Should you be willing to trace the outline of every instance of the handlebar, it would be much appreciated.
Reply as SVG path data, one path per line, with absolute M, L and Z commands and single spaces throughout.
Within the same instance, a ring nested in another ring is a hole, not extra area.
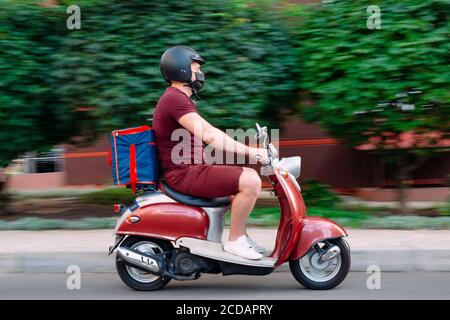
M 277 150 L 273 144 L 269 142 L 269 137 L 267 132 L 267 128 L 266 126 L 262 127 L 257 123 L 256 122 L 257 133 L 256 131 L 255 137 L 257 140 L 262 139 L 263 148 L 266 148 L 268 153 L 269 163 L 262 166 L 270 166 L 275 162 L 273 161 L 278 160 L 278 154 Z M 261 157 L 257 157 L 257 161 L 259 161 Z
M 289 173 L 289 177 L 294 180 L 300 176 L 301 166 L 301 157 L 297 156 L 280 159 L 278 157 L 278 152 L 275 146 L 271 142 L 267 143 L 269 139 L 267 132 L 267 127 L 260 127 L 258 123 L 256 123 L 257 131 L 255 138 L 258 139 L 263 139 L 263 147 L 267 148 L 269 163 L 262 165 L 261 170 L 261 175 L 268 175 L 273 174 L 273 169 L 277 168 L 284 171 Z M 294 183 L 298 186 L 297 182 Z M 301 189 L 298 187 L 299 191 Z

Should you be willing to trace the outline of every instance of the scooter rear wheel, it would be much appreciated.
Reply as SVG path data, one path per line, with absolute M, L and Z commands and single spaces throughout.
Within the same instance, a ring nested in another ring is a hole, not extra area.
M 300 258 L 289 262 L 291 272 L 296 280 L 306 288 L 316 290 L 324 290 L 331 289 L 340 284 L 346 277 L 349 271 L 351 262 L 350 253 L 350 247 L 344 239 L 340 238 L 325 241 L 317 244 L 319 246 L 323 249 L 327 249 L 327 246 L 338 246 L 340 250 L 339 255 L 329 260 L 322 263 L 319 260 L 320 254 L 317 249 L 317 246 L 311 247 L 307 254 Z
M 149 272 L 146 272 L 129 265 L 118 256 L 116 256 L 116 269 L 122 281 L 132 289 L 140 291 L 153 291 L 161 289 L 170 282 L 171 278 L 162 278 L 161 276 L 155 275 Z M 119 246 L 136 250 L 140 252 L 155 254 L 172 250 L 173 246 L 170 242 L 158 239 L 145 238 L 139 237 L 129 237 Z

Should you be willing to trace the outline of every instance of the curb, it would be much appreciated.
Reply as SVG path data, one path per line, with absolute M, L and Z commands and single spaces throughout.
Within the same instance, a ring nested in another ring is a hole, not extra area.
M 115 273 L 115 255 L 107 256 L 107 254 L 102 252 L 42 252 L 40 253 L 28 253 L 0 254 L 0 273 L 66 273 L 69 265 L 78 265 L 83 273 Z M 367 272 L 368 267 L 374 265 L 378 267 L 383 271 L 390 272 L 436 271 L 450 272 L 450 250 L 406 250 L 378 251 L 374 250 L 368 251 L 354 250 L 351 254 L 352 262 L 350 271 L 359 272 Z M 285 263 L 274 272 L 289 272 L 289 265 Z

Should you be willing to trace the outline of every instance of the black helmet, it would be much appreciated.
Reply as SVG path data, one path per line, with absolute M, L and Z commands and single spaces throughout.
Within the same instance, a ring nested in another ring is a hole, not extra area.
M 169 82 L 173 80 L 177 81 L 186 82 L 190 82 L 192 74 L 191 69 L 191 64 L 193 60 L 203 65 L 206 61 L 193 49 L 189 47 L 183 46 L 176 46 L 172 47 L 165 51 L 161 58 L 160 67 L 161 72 L 165 81 Z

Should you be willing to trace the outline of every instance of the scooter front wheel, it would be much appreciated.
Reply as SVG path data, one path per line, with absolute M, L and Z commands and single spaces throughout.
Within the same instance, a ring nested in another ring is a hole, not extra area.
M 309 289 L 320 290 L 325 290 L 333 288 L 342 282 L 346 277 L 349 271 L 351 262 L 349 246 L 345 240 L 341 238 L 324 241 L 316 244 L 301 258 L 289 262 L 291 272 L 296 280 L 305 287 Z M 335 246 L 339 247 L 339 254 L 337 254 L 333 257 L 324 261 L 320 259 L 324 252 Z
M 128 264 L 118 256 L 116 256 L 116 269 L 123 282 L 134 290 L 143 291 L 152 291 L 161 289 L 170 282 L 171 278 L 162 278 L 161 276 L 155 275 L 149 272 L 143 271 Z M 143 253 L 156 254 L 169 251 L 174 248 L 173 247 L 170 242 L 158 239 L 154 239 L 138 237 L 127 237 L 121 245 L 120 247 L 126 247 Z

